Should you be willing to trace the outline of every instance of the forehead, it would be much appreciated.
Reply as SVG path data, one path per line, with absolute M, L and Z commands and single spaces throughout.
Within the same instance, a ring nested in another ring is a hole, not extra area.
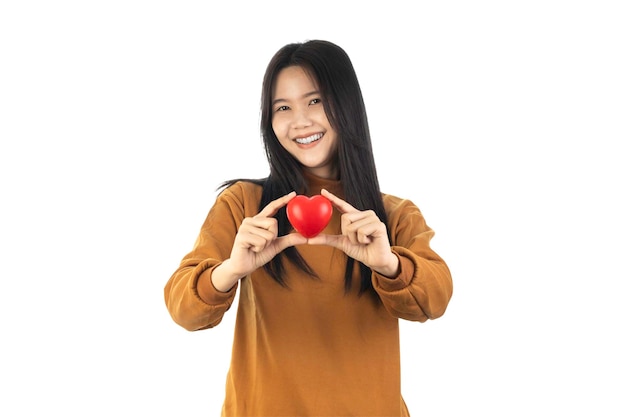
M 312 74 L 306 69 L 300 66 L 290 66 L 282 69 L 277 75 L 274 87 L 274 97 L 285 95 L 290 95 L 300 93 L 304 91 L 309 92 L 318 90 L 317 82 Z

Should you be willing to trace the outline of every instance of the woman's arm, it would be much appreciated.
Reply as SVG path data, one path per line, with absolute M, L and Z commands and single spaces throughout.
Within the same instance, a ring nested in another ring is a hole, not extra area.
M 391 238 L 391 250 L 398 258 L 400 262 L 399 269 L 397 276 L 390 278 L 374 271 L 372 275 L 372 282 L 374 287 L 388 311 L 396 317 L 413 321 L 424 321 L 437 318 L 443 315 L 452 296 L 453 288 L 451 273 L 446 263 L 430 246 L 430 242 L 435 233 L 427 225 L 419 209 L 410 200 L 402 200 L 392 196 L 386 196 L 385 201 Z

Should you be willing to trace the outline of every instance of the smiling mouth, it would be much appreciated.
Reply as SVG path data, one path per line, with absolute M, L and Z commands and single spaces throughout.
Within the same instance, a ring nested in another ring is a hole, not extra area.
M 299 144 L 309 144 L 318 140 L 322 138 L 323 134 L 322 133 L 318 133 L 304 138 L 296 138 L 295 141 Z

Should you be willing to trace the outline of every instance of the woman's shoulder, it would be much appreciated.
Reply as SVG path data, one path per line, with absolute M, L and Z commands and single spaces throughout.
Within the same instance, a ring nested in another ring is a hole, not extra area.
M 263 190 L 262 182 L 257 180 L 239 179 L 227 182 L 219 193 L 216 200 L 216 204 L 226 204 L 231 207 L 231 210 L 237 207 L 247 215 L 253 215 L 257 213 Z
M 262 191 L 263 184 L 262 180 L 237 179 L 224 183 L 224 184 L 220 194 L 224 194 L 245 195 L 250 193 L 254 193 Z
M 256 199 L 256 197 L 260 198 L 263 188 L 262 181 L 260 180 L 236 179 L 238 180 L 233 180 L 227 183 L 219 193 L 218 197 L 227 198 L 236 198 L 240 200 L 244 200 L 253 197 Z
M 397 242 L 408 241 L 402 239 L 412 239 L 413 235 L 425 232 L 432 233 L 432 229 L 428 226 L 421 210 L 413 201 L 407 198 L 403 198 L 393 195 L 383 194 L 383 202 L 387 218 L 387 225 L 396 245 Z M 401 237 L 403 234 L 404 238 Z
M 421 214 L 421 211 L 413 201 L 409 199 L 390 194 L 382 193 L 383 204 L 388 217 L 405 214 L 412 213 Z
M 405 198 L 392 194 L 382 193 L 382 197 L 385 207 L 396 209 L 403 206 L 410 205 L 416 205 L 409 199 Z

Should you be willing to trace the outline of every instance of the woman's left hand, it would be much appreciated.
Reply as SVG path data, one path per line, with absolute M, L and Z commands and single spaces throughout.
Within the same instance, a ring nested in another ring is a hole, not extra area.
M 321 234 L 307 240 L 310 245 L 328 245 L 340 249 L 349 256 L 378 272 L 388 277 L 394 277 L 398 274 L 399 260 L 392 252 L 385 225 L 372 210 L 361 211 L 326 190 L 322 190 L 321 194 L 330 200 L 333 205 L 341 212 L 341 235 L 335 235 Z

